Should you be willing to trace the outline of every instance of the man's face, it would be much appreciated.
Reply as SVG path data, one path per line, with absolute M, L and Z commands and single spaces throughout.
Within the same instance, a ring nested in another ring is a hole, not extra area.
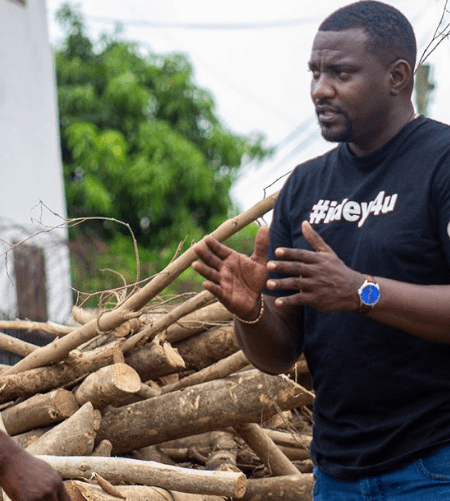
M 311 94 L 323 136 L 326 140 L 336 142 L 348 142 L 363 150 L 371 149 L 371 145 L 377 140 L 386 124 L 387 115 L 392 106 L 389 88 L 389 68 L 385 65 L 373 54 L 366 50 L 368 37 L 364 29 L 352 29 L 338 32 L 318 32 L 314 41 L 309 66 L 312 73 Z

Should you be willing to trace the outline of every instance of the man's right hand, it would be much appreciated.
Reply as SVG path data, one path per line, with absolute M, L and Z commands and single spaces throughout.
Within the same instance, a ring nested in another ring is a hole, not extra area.
M 255 241 L 253 254 L 249 257 L 234 250 L 222 244 L 209 235 L 203 239 L 204 245 L 200 242 L 194 246 L 193 250 L 201 260 L 193 263 L 192 268 L 207 279 L 203 284 L 204 288 L 216 296 L 223 305 L 231 312 L 242 319 L 253 320 L 258 316 L 260 305 L 260 296 L 266 285 L 267 277 L 267 271 L 266 267 L 267 259 L 266 255 L 269 239 L 269 230 L 266 226 L 259 229 Z

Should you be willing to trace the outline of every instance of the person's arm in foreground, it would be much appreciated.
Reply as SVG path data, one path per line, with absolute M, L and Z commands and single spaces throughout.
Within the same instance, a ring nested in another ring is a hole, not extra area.
M 6 433 L 0 431 L 0 485 L 12 501 L 70 501 L 69 497 L 58 473 L 46 463 L 21 449 Z

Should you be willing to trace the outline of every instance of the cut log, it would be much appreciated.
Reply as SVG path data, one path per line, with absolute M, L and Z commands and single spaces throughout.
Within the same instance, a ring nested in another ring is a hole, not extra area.
M 92 405 L 89 401 L 81 407 L 78 411 L 62 423 L 53 428 L 24 450 L 32 454 L 47 454 L 63 456 L 89 455 L 93 452 L 95 436 L 101 420 L 101 415 L 98 410 L 94 410 Z
M 205 383 L 119 408 L 109 408 L 103 417 L 97 440 L 108 439 L 113 443 L 113 454 L 118 454 L 181 437 L 224 428 L 243 422 L 259 422 L 280 410 L 286 410 L 313 402 L 313 395 L 285 376 L 270 376 L 256 370 L 252 370 L 225 378 Z
M 223 378 L 240 370 L 248 365 L 248 361 L 245 355 L 242 351 L 239 351 L 207 367 L 184 378 L 177 382 L 166 385 L 162 388 L 162 393 L 166 393 L 182 389 L 187 387 L 217 379 Z
M 112 483 L 139 484 L 148 485 L 181 492 L 236 497 L 242 497 L 246 490 L 247 480 L 244 474 L 234 472 L 202 471 L 161 464 L 150 461 L 142 461 L 123 458 L 77 457 L 44 456 L 37 456 L 52 466 L 64 479 L 91 478 L 92 474 L 96 473 Z
M 126 363 L 134 369 L 138 373 L 142 380 L 156 379 L 156 378 L 177 372 L 185 369 L 185 362 L 178 352 L 171 345 L 160 338 L 156 338 L 152 342 L 134 350 L 130 353 L 126 355 L 125 359 Z
M 68 360 L 55 365 L 34 369 L 17 374 L 9 375 L 0 374 L 0 403 L 8 402 L 20 397 L 24 397 L 38 393 L 42 393 L 67 384 L 85 375 L 96 371 L 102 367 L 112 364 L 120 360 L 123 361 L 123 355 L 119 348 L 115 347 L 103 347 L 84 354 L 72 354 Z
M 98 320 L 94 319 L 82 326 L 75 329 L 61 339 L 56 340 L 46 346 L 39 348 L 4 372 L 8 374 L 16 374 L 20 372 L 47 365 L 62 360 L 74 349 L 97 335 L 99 331 L 108 331 L 114 329 L 129 319 L 129 312 L 135 312 L 141 309 L 167 286 L 171 283 L 198 258 L 191 247 L 184 253 L 172 262 L 141 289 L 129 297 L 117 308 L 109 311 Z M 224 222 L 210 234 L 219 241 L 225 240 L 272 209 L 278 194 L 274 193 L 256 204 L 247 211 Z M 131 342 L 131 348 L 136 346 Z
M 254 423 L 242 423 L 235 426 L 235 429 L 268 468 L 274 476 L 290 475 L 295 475 L 299 473 L 297 468 L 275 444 L 258 424 Z
M 117 401 L 125 398 L 137 392 L 141 389 L 141 380 L 137 372 L 131 367 L 124 363 L 118 363 L 101 368 L 88 376 L 74 392 L 75 398 L 81 406 L 87 402 L 91 402 L 94 408 L 101 409 Z
M 270 500 L 295 501 L 312 501 L 313 474 L 300 474 L 291 476 L 277 477 L 271 477 L 260 479 L 252 479 L 248 481 L 247 491 L 243 497 L 243 501 L 266 501 Z
M 72 501 L 116 501 L 119 499 L 118 495 L 129 501 L 224 501 L 228 499 L 223 496 L 218 496 L 198 494 L 181 493 L 173 491 L 169 491 L 155 487 L 138 485 L 134 486 L 115 486 L 116 494 L 114 495 L 107 493 L 99 486 L 76 480 L 65 481 L 64 484 L 71 500 Z
M 207 330 L 222 323 L 228 322 L 232 320 L 232 315 L 221 303 L 217 302 L 216 303 L 206 306 L 184 317 L 176 323 L 171 325 L 166 331 L 165 336 L 166 340 L 172 344 Z
M 43 427 L 62 421 L 69 417 L 77 411 L 79 406 L 75 398 L 71 392 L 63 389 L 58 389 L 46 394 L 37 394 L 27 400 L 7 409 L 2 412 L 2 416 L 5 427 L 10 435 L 16 435 L 36 428 Z
M 193 369 L 200 370 L 239 351 L 239 347 L 235 338 L 233 323 L 228 325 L 214 328 L 175 344 L 174 347 L 178 350 L 188 369 Z

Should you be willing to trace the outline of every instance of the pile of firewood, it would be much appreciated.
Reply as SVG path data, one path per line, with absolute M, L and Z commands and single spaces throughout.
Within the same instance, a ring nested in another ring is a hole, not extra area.
M 311 500 L 312 466 L 308 452 L 311 437 L 310 416 L 313 400 L 306 363 L 301 359 L 289 374 L 269 376 L 252 367 L 234 340 L 232 316 L 206 290 L 170 306 L 156 298 L 162 290 L 193 262 L 195 255 L 190 249 L 140 289 L 136 289 L 113 309 L 93 313 L 74 307 L 74 326 L 20 322 L 0 322 L 0 329 L 29 328 L 58 336 L 45 347 L 37 347 L 4 334 L 0 335 L 0 348 L 25 357 L 14 366 L 0 368 L 0 415 L 5 429 L 21 447 L 51 464 L 62 476 L 72 501 L 112 499 L 193 501 L 234 499 L 255 500 Z M 220 241 L 269 210 L 273 201 L 272 196 L 250 210 L 219 227 L 214 234 Z

